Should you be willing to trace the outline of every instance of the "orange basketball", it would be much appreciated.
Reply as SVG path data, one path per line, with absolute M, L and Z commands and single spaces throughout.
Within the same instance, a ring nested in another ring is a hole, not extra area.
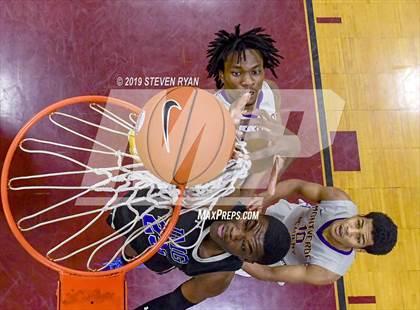
M 150 99 L 143 108 L 144 114 L 141 118 L 143 122 L 139 131 L 136 136 L 136 147 L 145 168 L 161 179 L 171 184 L 190 186 L 208 182 L 220 174 L 225 167 L 232 154 L 235 138 L 235 126 L 226 108 L 209 92 L 193 87 L 176 87 L 162 91 Z

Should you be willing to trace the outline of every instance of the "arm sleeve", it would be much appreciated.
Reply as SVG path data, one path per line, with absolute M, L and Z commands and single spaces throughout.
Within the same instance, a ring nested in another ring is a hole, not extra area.
M 172 292 L 154 299 L 139 306 L 134 310 L 163 310 L 161 309 L 170 310 L 182 310 L 187 309 L 195 305 L 195 304 L 186 299 L 182 293 L 181 288 L 181 284 L 177 289 Z

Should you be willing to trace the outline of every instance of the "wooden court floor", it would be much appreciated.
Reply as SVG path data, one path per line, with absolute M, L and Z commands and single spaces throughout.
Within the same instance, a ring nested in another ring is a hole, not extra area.
M 378 210 L 387 213 L 396 220 L 399 230 L 399 239 L 395 250 L 387 256 L 377 257 L 360 253 L 344 280 L 347 309 L 420 309 L 419 289 L 420 271 L 420 225 L 419 221 L 420 177 L 420 130 L 419 126 L 420 106 L 419 22 L 420 2 L 407 0 L 397 1 L 390 0 L 374 1 L 336 1 L 314 0 L 313 4 L 322 83 L 324 91 L 330 89 L 345 101 L 344 112 L 338 111 L 334 96 L 324 96 L 327 126 L 329 131 L 351 132 L 355 134 L 359 159 L 359 169 L 342 170 L 342 163 L 333 163 L 332 173 L 334 184 L 350 193 L 362 213 Z M 331 154 L 334 160 L 334 146 Z
M 344 304 L 337 301 L 336 309 L 420 309 L 419 291 L 420 267 L 419 254 L 420 240 L 419 229 L 420 157 L 419 38 L 420 0 L 414 0 L 270 0 L 256 1 L 224 1 L 218 8 L 215 1 L 208 1 L 209 9 L 186 1 L 183 5 L 200 8 L 199 13 L 190 15 L 191 24 L 184 24 L 189 12 L 175 1 L 143 2 L 148 9 L 136 6 L 137 2 L 127 2 L 124 6 L 112 1 L 84 4 L 62 1 L 59 5 L 49 6 L 47 2 L 6 2 L 0 16 L 4 41 L 13 43 L 0 45 L 0 70 L 10 73 L 13 88 L 23 92 L 10 92 L 12 101 L 3 90 L 0 100 L 10 100 L 12 108 L 2 110 L 4 135 L 0 141 L 0 150 L 4 152 L 18 128 L 42 106 L 60 99 L 88 93 L 108 95 L 115 86 L 117 74 L 137 75 L 140 69 L 148 74 L 163 72 L 161 68 L 167 64 L 166 76 L 199 74 L 203 83 L 213 84 L 204 73 L 205 57 L 196 51 L 204 50 L 214 31 L 231 26 L 232 20 L 239 19 L 246 27 L 260 23 L 280 42 L 284 42 L 283 51 L 289 56 L 282 77 L 291 75 L 278 81 L 283 89 L 296 88 L 294 81 L 301 81 L 300 88 L 312 89 L 307 49 L 316 40 L 317 72 L 312 72 L 314 89 L 317 82 L 322 82 L 322 106 L 326 113 L 324 130 L 332 143 L 330 176 L 334 185 L 348 191 L 362 213 L 378 210 L 390 214 L 399 225 L 399 241 L 395 250 L 384 258 L 360 254 L 344 278 Z M 0 255 L 0 309 L 55 309 L 57 275 L 31 259 L 19 246 L 0 217 L 0 233 L 3 249 Z M 253 279 L 237 279 L 231 289 L 220 298 L 201 305 L 202 309 L 329 309 L 334 308 L 333 288 L 286 285 L 280 288 L 276 284 L 259 282 Z M 137 270 L 129 275 L 130 306 L 141 304 L 140 298 L 153 298 L 163 289 L 175 288 L 183 275 L 166 277 L 158 283 L 157 279 L 138 277 L 146 270 Z M 155 24 L 138 27 L 137 22 L 143 17 L 148 20 L 150 12 L 169 15 L 172 19 L 162 19 L 159 31 L 178 33 L 190 33 L 195 40 L 189 46 L 182 46 L 189 40 L 157 35 Z M 317 176 L 317 182 L 322 180 L 319 157 L 299 177 Z M 74 38 L 74 50 L 64 48 L 72 42 L 64 40 L 77 14 L 77 34 Z M 309 31 L 309 17 L 305 28 L 303 15 L 309 14 L 308 5 L 311 9 L 313 32 Z M 118 40 L 104 40 L 98 48 L 97 40 L 108 35 L 118 34 Z M 166 53 L 163 42 L 179 53 Z M 150 49 L 144 42 L 152 42 L 160 48 Z M 40 7 L 49 14 L 35 14 Z M 90 51 L 96 55 L 95 63 L 90 60 Z M 51 37 L 48 41 L 43 40 L 45 32 Z M 100 12 L 88 16 L 89 9 Z M 243 298 L 252 292 L 256 298 Z M 146 285 L 153 280 L 153 290 Z M 131 60 L 134 65 L 128 66 L 125 61 Z M 31 297 L 22 299 L 22 292 Z M 69 69 L 69 59 L 75 63 Z M 23 3 L 23 10 L 15 9 Z

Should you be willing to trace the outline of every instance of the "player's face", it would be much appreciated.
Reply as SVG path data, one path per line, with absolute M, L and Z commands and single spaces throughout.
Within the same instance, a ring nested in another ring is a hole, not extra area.
M 331 230 L 331 234 L 335 241 L 339 243 L 343 246 L 349 248 L 359 249 L 363 248 L 367 246 L 373 245 L 373 237 L 372 232 L 373 230 L 372 219 L 367 218 L 359 216 L 355 216 L 350 218 L 336 221 L 332 223 Z
M 224 71 L 219 71 L 219 77 L 224 83 L 224 89 L 225 89 L 230 101 L 232 102 L 239 98 L 245 91 L 251 91 L 251 97 L 248 106 L 254 105 L 256 101 L 263 82 L 265 77 L 263 62 L 261 55 L 257 50 L 249 49 L 245 51 L 245 58 L 243 55 L 236 52 L 230 54 L 224 64 Z
M 214 241 L 227 252 L 231 253 L 233 255 L 238 257 L 242 260 L 249 262 L 254 262 L 264 255 L 264 237 L 268 226 L 268 222 L 265 216 L 259 216 L 258 220 L 245 220 L 243 219 L 227 221 L 215 221 L 210 227 L 210 235 L 213 241 Z

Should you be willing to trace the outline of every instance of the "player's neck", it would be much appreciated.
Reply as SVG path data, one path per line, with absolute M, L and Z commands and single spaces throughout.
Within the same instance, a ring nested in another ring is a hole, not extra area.
M 207 258 L 221 254 L 225 252 L 221 247 L 217 245 L 217 243 L 212 240 L 209 235 L 207 235 L 202 242 L 199 248 L 199 256 L 202 258 Z

